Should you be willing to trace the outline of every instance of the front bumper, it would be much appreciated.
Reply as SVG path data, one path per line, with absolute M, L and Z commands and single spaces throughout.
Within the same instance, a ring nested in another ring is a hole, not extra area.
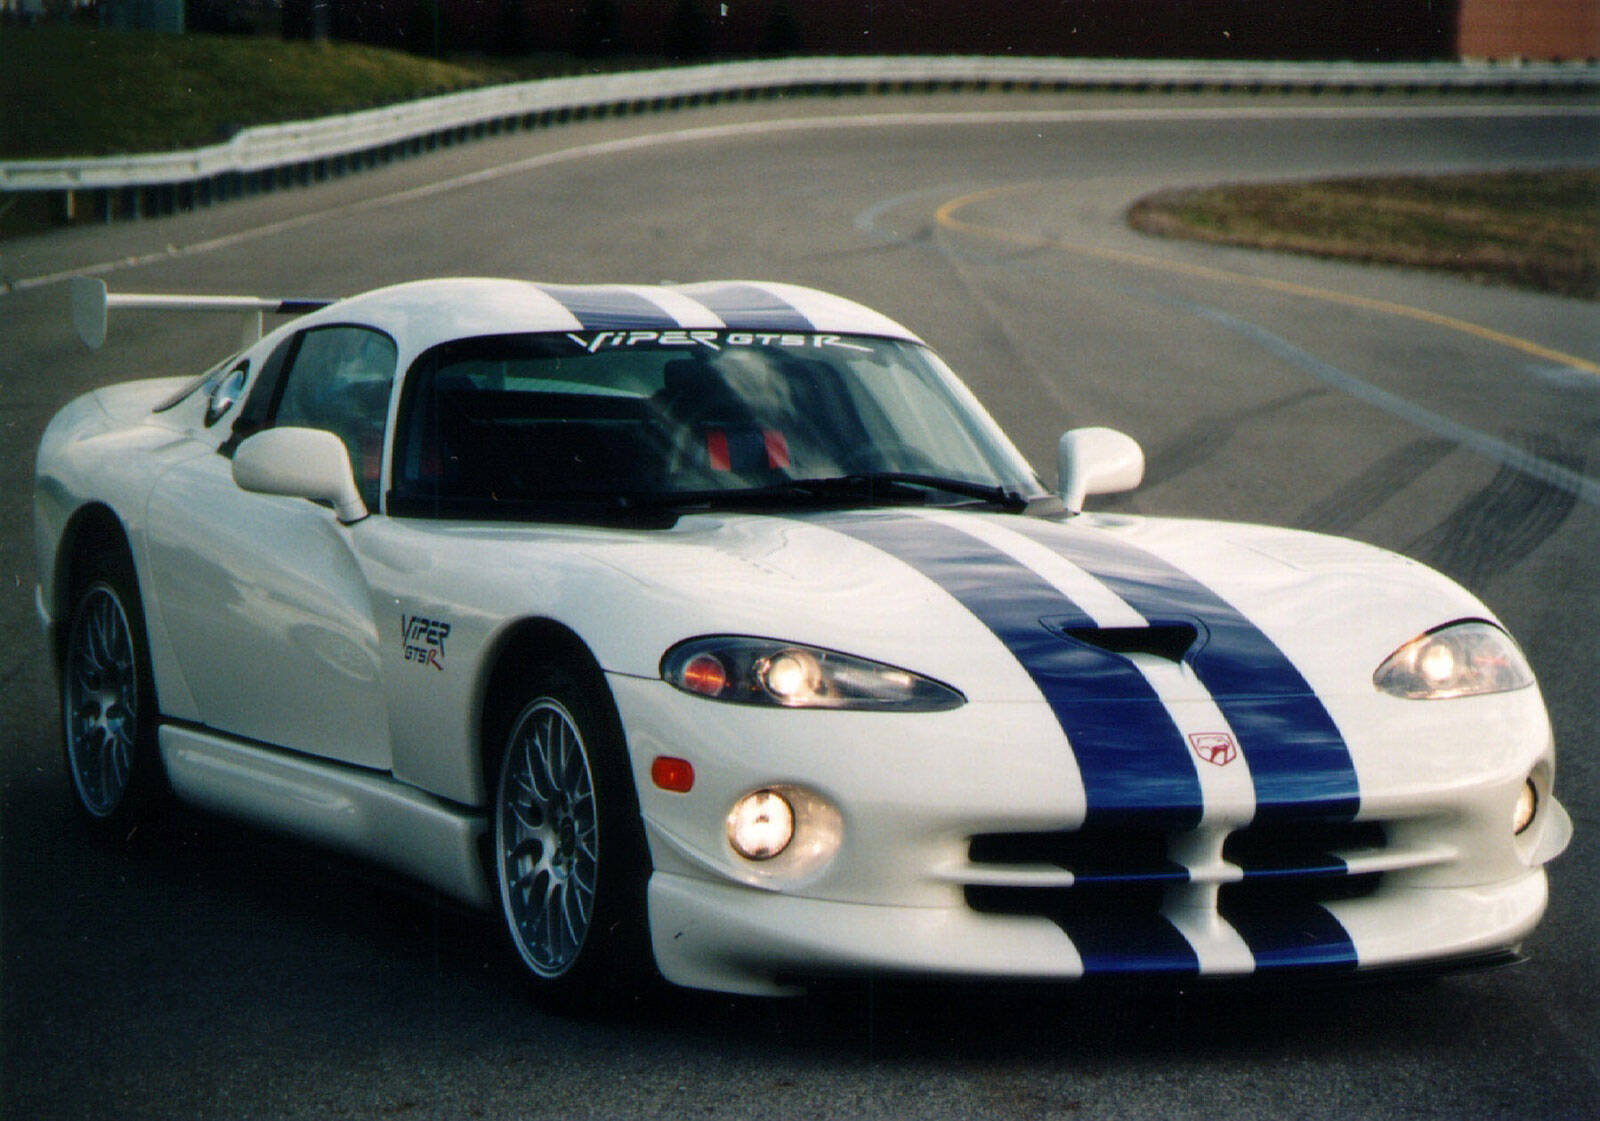
M 1058 981 L 1103 974 L 1242 977 L 1435 965 L 1514 950 L 1544 913 L 1547 889 L 1541 865 L 1564 848 L 1572 826 L 1551 793 L 1553 758 L 1548 725 L 1536 692 L 1447 707 L 1376 702 L 1381 718 L 1342 720 L 1362 781 L 1360 811 L 1353 822 L 1313 803 L 1262 825 L 1251 807 L 1209 809 L 1201 825 L 1178 828 L 1159 820 L 1097 831 L 1084 828 L 1085 799 L 1069 746 L 1045 704 L 989 702 L 931 714 L 780 711 L 718 704 L 685 695 L 658 681 L 613 676 L 611 686 L 626 730 L 654 867 L 648 904 L 657 964 L 674 983 L 728 991 L 776 992 L 807 977 L 870 972 Z M 832 831 L 808 848 L 803 824 L 794 847 L 806 860 L 742 861 L 725 839 L 724 818 L 737 798 L 760 787 L 792 790 L 829 807 Z M 688 758 L 697 777 L 688 795 L 657 790 L 648 779 L 656 755 Z M 1533 829 L 1512 836 L 1512 806 L 1531 775 L 1539 787 L 1541 811 Z
M 790 993 L 811 980 L 862 974 L 1024 981 L 1074 981 L 1088 974 L 1083 956 L 1064 930 L 1047 918 L 980 914 L 966 908 L 887 907 L 825 901 L 661 873 L 650 881 L 649 914 L 657 964 L 666 980 L 689 987 L 759 995 Z M 1408 890 L 1390 895 L 1326 905 L 1355 945 L 1356 961 L 1323 966 L 1327 974 L 1428 965 L 1469 964 L 1493 953 L 1514 951 L 1544 913 L 1547 897 L 1545 873 L 1537 870 L 1492 887 Z M 1199 967 L 1155 969 L 1130 955 L 1124 974 L 1227 978 L 1316 971 L 1316 967 L 1257 965 L 1236 929 L 1216 915 L 1171 908 L 1163 913 L 1194 948 Z M 1314 931 L 1306 930 L 1301 933 L 1310 947 Z

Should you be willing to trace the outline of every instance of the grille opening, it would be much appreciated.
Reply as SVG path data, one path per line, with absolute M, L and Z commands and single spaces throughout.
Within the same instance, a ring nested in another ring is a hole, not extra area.
M 1218 909 L 1225 916 L 1280 916 L 1290 914 L 1313 905 L 1367 897 L 1378 891 L 1381 873 L 1364 874 L 1303 878 L 1280 878 L 1252 879 L 1224 885 L 1220 888 Z
M 1192 975 L 1201 971 L 1201 960 L 1175 914 L 1162 912 L 1164 902 L 1204 907 L 1205 892 L 1172 896 L 1173 889 L 1189 881 L 1189 871 L 1169 858 L 1170 845 L 1183 833 L 1118 825 L 1075 831 L 976 835 L 969 840 L 969 857 L 987 879 L 1003 879 L 1006 866 L 1018 867 L 1018 883 L 968 883 L 963 889 L 966 905 L 977 914 L 1045 919 L 1061 928 L 1079 954 L 1085 975 Z M 1243 880 L 1217 885 L 1215 911 L 1249 947 L 1258 972 L 1352 970 L 1359 962 L 1347 932 L 1327 906 L 1372 895 L 1379 890 L 1383 872 L 1352 873 L 1342 854 L 1385 848 L 1386 836 L 1380 824 L 1315 819 L 1245 827 L 1223 839 L 1223 858 L 1243 870 Z M 1024 868 L 1052 864 L 1073 872 L 1070 886 L 1026 882 Z
M 1179 930 L 1160 915 L 1161 890 L 1158 884 L 1132 887 L 1031 891 L 1008 888 L 968 887 L 967 904 L 978 912 L 1042 917 L 1055 923 L 1068 935 L 1079 955 L 1086 975 L 1144 974 L 1192 975 L 1198 972 L 1198 958 Z
M 1124 830 L 1081 830 L 1034 833 L 985 834 L 972 837 L 969 847 L 969 860 L 974 864 L 1001 865 L 1051 865 L 1072 871 L 1079 881 L 1145 879 L 1182 881 L 1186 876 L 1182 869 L 1167 858 L 1167 837 L 1159 832 Z
M 1168 857 L 1172 834 L 1159 830 L 1117 827 L 1069 831 L 981 834 L 970 838 L 969 861 L 989 868 L 1049 865 L 1072 871 L 1075 881 L 1069 886 L 974 884 L 964 888 L 968 906 L 981 913 L 1042 916 L 1064 924 L 1093 923 L 1101 916 L 1159 913 L 1167 888 L 1188 882 L 1188 870 Z M 1380 823 L 1314 820 L 1245 827 L 1225 839 L 1222 858 L 1244 870 L 1245 880 L 1220 887 L 1219 909 L 1242 915 L 1295 912 L 1312 905 L 1370 895 L 1378 888 L 1379 873 L 1350 874 L 1347 863 L 1336 854 L 1385 848 L 1386 834 Z
M 1067 928 L 1101 927 L 1112 930 L 1139 916 L 1154 916 L 1160 912 L 1165 890 L 1163 883 L 1086 883 L 1067 888 L 1036 888 L 969 884 L 964 890 L 966 905 L 974 911 L 983 914 L 1045 917 Z M 1219 889 L 1218 909 L 1224 916 L 1286 918 L 1315 905 L 1367 897 L 1378 891 L 1381 873 L 1365 873 L 1360 875 L 1298 879 L 1271 878 L 1225 884 Z
M 1245 869 L 1247 873 L 1305 876 L 1344 876 L 1345 863 L 1333 854 L 1355 850 L 1383 849 L 1388 842 L 1381 824 L 1374 822 L 1305 821 L 1248 827 L 1229 836 L 1224 843 L 1222 858 Z
M 1063 925 L 1100 922 L 1109 927 L 1124 923 L 1133 915 L 1156 915 L 1160 909 L 1165 888 L 1159 883 L 1121 884 L 1089 883 L 1066 888 L 1040 888 L 982 885 L 969 885 L 964 890 L 967 906 L 977 913 L 1045 917 Z

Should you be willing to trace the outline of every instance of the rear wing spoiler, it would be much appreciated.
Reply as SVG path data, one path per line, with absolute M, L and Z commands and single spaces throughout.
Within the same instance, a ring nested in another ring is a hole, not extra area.
M 246 296 L 205 296 L 111 293 L 101 279 L 79 276 L 69 280 L 71 309 L 74 326 L 79 337 L 90 349 L 97 349 L 105 342 L 109 309 L 151 309 L 202 312 L 230 312 L 243 316 L 241 346 L 248 346 L 262 338 L 264 314 L 294 315 L 307 313 L 330 305 L 336 301 L 324 299 L 274 299 Z

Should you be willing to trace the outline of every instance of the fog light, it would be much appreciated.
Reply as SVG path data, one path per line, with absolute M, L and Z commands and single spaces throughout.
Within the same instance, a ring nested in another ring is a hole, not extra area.
M 769 860 L 783 852 L 794 836 L 794 814 L 788 800 L 772 790 L 760 790 L 746 796 L 736 803 L 727 819 L 727 832 L 730 843 L 741 856 L 753 861 Z
M 1513 824 L 1515 835 L 1520 835 L 1526 831 L 1532 823 L 1538 810 L 1538 793 L 1533 780 L 1528 779 L 1519 794 L 1515 807 Z

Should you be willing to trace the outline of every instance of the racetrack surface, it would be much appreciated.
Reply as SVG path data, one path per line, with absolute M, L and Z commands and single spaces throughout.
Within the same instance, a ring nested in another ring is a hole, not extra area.
M 1149 239 L 1122 227 L 1122 209 L 1161 187 L 1247 179 L 1600 163 L 1600 117 L 1592 106 L 1498 100 L 988 96 L 776 102 L 583 125 L 483 142 L 334 183 L 140 225 L 66 230 L 0 246 L 0 481 L 0 1017 L 0 1111 L 6 1117 L 1152 1117 L 1589 1117 L 1600 1113 L 1600 921 L 1592 902 L 1600 868 L 1600 305 L 1471 285 L 1451 278 Z M 85 388 L 137 376 L 197 372 L 232 346 L 232 325 L 129 314 L 113 321 L 109 345 L 92 355 L 72 340 L 59 275 L 98 270 L 114 289 L 322 296 L 428 275 L 491 274 L 574 282 L 759 277 L 815 285 L 864 301 L 916 329 L 961 372 L 1048 480 L 1061 429 L 1105 423 L 1136 435 L 1150 459 L 1146 486 L 1103 507 L 1293 525 L 1357 537 L 1437 565 L 1481 594 L 1528 649 L 1553 714 L 1559 754 L 1557 790 L 1578 827 L 1572 847 L 1552 868 L 1552 906 L 1521 967 L 1412 985 L 1332 990 L 1119 991 L 864 985 L 787 1003 L 682 994 L 594 1021 L 555 1017 L 530 1006 L 496 957 L 490 927 L 301 847 L 195 819 L 111 853 L 88 847 L 69 815 L 50 677 L 33 610 L 30 496 L 33 446 L 52 412 Z

